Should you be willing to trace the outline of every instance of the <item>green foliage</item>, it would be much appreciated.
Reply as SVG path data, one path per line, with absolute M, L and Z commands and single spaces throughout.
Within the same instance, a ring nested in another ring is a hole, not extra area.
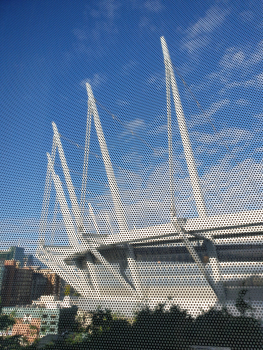
M 259 322 L 251 317 L 245 317 L 244 315 L 237 317 L 231 316 L 225 308 L 221 310 L 211 309 L 194 319 L 185 311 L 174 305 L 169 310 L 165 310 L 165 304 L 160 304 L 153 310 L 146 306 L 135 314 L 134 322 L 131 324 L 128 319 L 112 314 L 110 310 L 103 310 L 99 307 L 92 315 L 92 321 L 91 325 L 87 327 L 86 331 L 81 333 L 73 330 L 63 336 L 52 344 L 45 347 L 45 349 L 88 349 L 92 350 L 107 349 L 127 349 L 131 350 L 144 349 L 164 349 L 177 350 L 190 349 L 190 345 L 216 346 L 229 347 L 233 350 L 250 349 L 263 349 L 263 334 Z M 63 319 L 66 323 L 66 313 Z
M 12 327 L 15 323 L 15 319 L 7 315 L 2 315 L 1 313 L 0 318 L 0 330 L 6 330 L 10 327 Z
M 67 284 L 65 287 L 64 294 L 64 296 L 69 296 L 71 291 L 71 286 Z
M 252 307 L 244 300 L 245 294 L 246 296 L 247 290 L 245 289 L 241 289 L 243 290 L 239 291 L 237 300 L 236 301 L 236 306 L 241 315 L 244 316 L 247 310 L 248 311 L 252 311 Z
M 7 350 L 16 350 L 22 348 L 22 347 L 20 344 L 21 340 L 21 336 L 17 335 L 16 336 L 12 336 L 0 337 L 0 349 Z
M 76 306 L 72 306 L 71 308 L 64 308 L 60 310 L 60 314 L 59 318 L 58 329 L 59 334 L 66 332 L 70 333 L 71 332 L 77 332 L 79 327 L 79 325 L 77 321 L 76 320 L 77 310 L 78 310 Z
M 248 349 L 263 349 L 263 334 L 259 322 L 251 317 L 239 316 L 241 317 L 235 317 L 228 313 L 226 309 L 220 310 L 210 309 L 209 311 L 197 317 L 194 323 L 194 328 L 193 333 L 194 345 L 204 345 L 208 346 L 229 347 L 233 350 Z

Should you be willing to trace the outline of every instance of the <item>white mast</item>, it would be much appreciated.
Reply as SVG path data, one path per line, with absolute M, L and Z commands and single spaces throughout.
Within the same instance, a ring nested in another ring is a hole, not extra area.
M 106 172 L 113 201 L 114 206 L 119 227 L 121 232 L 128 232 L 128 227 L 125 216 L 121 201 L 121 199 L 118 188 L 113 169 L 108 150 L 104 135 L 101 124 L 96 105 L 92 90 L 90 84 L 86 83 L 87 90 L 89 102 L 89 107 L 91 107 L 93 116 L 94 118 L 94 122 L 99 143 Z
M 93 211 L 93 209 L 91 203 L 88 203 L 90 215 L 91 215 L 95 229 L 97 234 L 100 234 L 99 228 L 97 223 L 95 215 Z
M 89 83 L 86 83 L 87 92 L 88 96 L 88 107 L 93 116 L 96 131 L 100 147 L 105 168 L 113 201 L 114 206 L 119 228 L 121 233 L 128 233 L 128 227 L 117 184 L 112 165 L 107 146 L 103 131 L 100 120 L 91 86 Z M 128 253 L 127 261 L 130 269 L 134 285 L 140 299 L 143 294 L 135 257 L 132 246 L 127 245 Z
M 55 173 L 52 160 L 50 155 L 48 152 L 47 154 L 49 170 L 53 179 L 54 185 L 55 185 L 56 193 L 58 200 L 63 218 L 69 241 L 72 247 L 74 247 L 77 252 L 80 248 L 80 245 L 78 241 L 77 236 L 75 229 L 69 209 L 67 203 L 61 182 L 59 176 Z
M 52 124 L 54 135 L 58 149 L 59 154 L 63 171 L 65 178 L 71 203 L 72 204 L 72 208 L 76 222 L 78 228 L 81 232 L 83 231 L 81 214 L 78 203 L 73 184 L 71 178 L 67 163 L 64 152 L 61 142 L 59 133 L 56 125 L 53 121 Z
M 192 187 L 197 209 L 199 216 L 206 216 L 206 209 L 204 200 L 201 189 L 200 183 L 196 166 L 192 149 L 186 124 L 182 107 L 174 73 L 167 45 L 164 37 L 161 37 L 161 41 L 166 71 L 166 75 L 170 75 L 166 78 L 167 85 L 169 83 L 172 89 L 174 103 L 180 132 L 182 140 L 183 147 Z M 170 137 L 169 144 L 171 144 L 171 132 L 169 129 L 169 117 L 168 119 L 168 136 Z M 169 161 L 172 156 L 169 145 Z M 170 162 L 170 174 L 172 165 Z M 168 107 L 168 101 L 167 104 Z

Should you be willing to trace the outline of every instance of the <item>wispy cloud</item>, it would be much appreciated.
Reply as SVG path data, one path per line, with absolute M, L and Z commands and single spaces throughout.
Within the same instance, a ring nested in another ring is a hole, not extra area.
M 129 134 L 138 133 L 144 130 L 145 130 L 146 126 L 145 121 L 139 118 L 135 118 L 137 119 L 132 120 L 129 122 L 125 124 L 125 130 L 121 135 L 122 137 L 127 135 Z
M 203 143 L 201 144 L 220 145 L 237 145 L 245 141 L 246 142 L 252 139 L 254 134 L 250 131 L 243 129 L 241 129 L 236 127 L 232 127 L 230 128 L 224 128 L 222 129 L 218 132 L 212 134 L 196 131 L 191 133 L 197 141 Z
M 116 102 L 117 105 L 122 107 L 125 106 L 129 105 L 129 102 L 126 100 L 121 100 L 119 98 Z
M 95 73 L 92 78 L 88 78 L 84 79 L 80 82 L 80 85 L 83 87 L 85 87 L 85 84 L 88 83 L 92 86 L 93 89 L 95 89 L 102 85 L 103 83 L 107 81 L 107 78 L 105 74 Z
M 161 73 L 157 72 L 152 74 L 147 78 L 146 83 L 150 85 L 154 85 L 157 89 L 161 89 L 165 84 L 165 76 L 164 72 Z
M 198 49 L 207 45 L 211 40 L 211 35 L 218 27 L 222 25 L 226 18 L 229 12 L 228 10 L 220 8 L 219 6 L 213 6 L 206 12 L 205 16 L 201 17 L 197 22 L 191 25 L 187 28 L 185 38 L 182 43 L 182 47 L 187 50 L 190 54 L 194 52 Z
M 94 18 L 98 19 L 100 18 L 104 18 L 104 17 L 111 21 L 115 19 L 118 14 L 118 10 L 119 10 L 121 6 L 121 2 L 120 1 L 112 0 L 101 0 L 96 2 L 97 8 L 95 8 L 89 9 L 89 7 L 88 6 L 89 11 L 90 15 Z
M 136 65 L 136 62 L 134 60 L 130 60 L 130 61 L 123 65 L 121 69 L 121 73 L 124 74 L 129 74 Z
M 159 125 L 148 131 L 148 134 L 151 135 L 158 135 L 166 132 L 167 134 L 167 123 L 164 123 L 166 124 Z
M 261 88 L 263 81 L 263 74 L 258 72 L 259 63 L 263 62 L 263 41 L 259 41 L 251 51 L 246 48 L 241 46 L 237 47 L 228 47 L 218 63 L 218 69 L 206 76 L 203 82 L 198 85 L 192 85 L 191 88 L 195 91 L 199 91 L 205 89 L 207 89 L 216 82 L 220 88 L 219 93 L 224 94 L 227 90 L 238 87 L 243 88 Z M 238 76 L 240 80 L 236 80 Z
M 242 11 L 239 15 L 241 19 L 245 22 L 249 22 L 253 20 L 254 18 L 254 12 L 250 10 L 244 10 L 246 11 Z
M 241 99 L 243 98 L 236 100 L 235 103 L 241 106 L 245 106 L 249 104 L 250 102 L 246 99 Z
M 82 24 L 72 30 L 76 40 L 74 44 L 74 50 L 76 54 L 81 55 L 83 54 L 88 55 L 103 55 L 107 46 L 114 40 L 115 36 L 114 34 L 118 33 L 118 27 L 115 21 L 119 18 L 122 2 L 117 0 L 100 0 L 88 5 L 87 3 Z M 106 36 L 107 40 L 104 40 Z
M 212 122 L 212 118 L 211 117 L 217 113 L 220 109 L 230 104 L 230 100 L 228 99 L 223 99 L 221 100 L 220 100 L 211 104 L 203 113 L 197 115 L 191 116 L 190 120 L 188 124 L 189 128 L 193 128 L 193 127 L 208 123 L 208 122 Z
M 157 13 L 161 12 L 164 8 L 164 7 L 161 1 L 159 0 L 147 0 L 143 5 L 145 8 L 146 9 L 151 12 Z

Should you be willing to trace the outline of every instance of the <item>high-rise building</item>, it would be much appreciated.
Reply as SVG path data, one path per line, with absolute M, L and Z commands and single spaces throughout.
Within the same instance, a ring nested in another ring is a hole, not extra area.
M 12 260 L 6 260 L 4 264 L 4 268 L 2 281 L 1 296 L 2 306 L 12 306 L 29 304 L 43 295 L 52 295 L 59 298 L 60 292 L 60 277 L 50 270 L 31 267 L 20 267 L 20 261 Z
M 0 259 L 0 293 L 1 291 L 2 286 L 2 282 L 4 271 L 4 261 Z
M 6 260 L 4 266 L 5 267 L 3 275 L 1 292 L 1 296 L 2 306 L 6 306 L 23 305 L 31 303 L 31 293 L 33 272 L 32 269 L 24 268 L 19 268 L 19 265 L 16 260 Z
M 0 260 L 13 260 L 20 261 L 21 266 L 25 265 L 24 264 L 24 248 L 22 247 L 12 246 L 7 250 L 0 250 Z
M 43 269 L 32 267 L 33 271 L 34 271 L 34 275 L 40 274 L 41 275 L 46 279 L 46 283 L 45 287 L 42 291 L 42 295 L 53 295 L 58 297 L 59 299 L 60 293 L 61 278 L 55 273 L 48 269 Z M 36 281 L 38 280 L 38 283 L 36 282 L 36 289 L 39 282 L 40 284 L 45 282 L 42 278 L 42 282 L 40 282 L 40 278 L 39 280 L 37 276 L 35 276 Z M 33 298 L 36 299 L 38 298 Z
M 5 260 L 4 267 L 3 277 L 2 279 L 1 298 L 1 306 L 7 306 L 11 305 L 11 300 L 14 282 L 15 275 L 16 269 L 16 261 L 14 260 Z

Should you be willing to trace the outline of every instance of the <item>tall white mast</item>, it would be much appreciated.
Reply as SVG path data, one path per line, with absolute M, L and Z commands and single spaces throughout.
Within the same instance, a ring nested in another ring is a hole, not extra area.
M 89 83 L 86 83 L 87 92 L 88 96 L 88 107 L 93 115 L 95 127 L 100 147 L 105 168 L 113 201 L 114 206 L 119 228 L 121 233 L 128 233 L 128 227 L 117 184 L 112 165 L 107 146 L 103 131 L 100 120 L 91 86 Z M 143 298 L 143 294 L 138 271 L 135 257 L 133 249 L 130 245 L 127 245 L 128 255 L 127 259 L 128 263 L 131 273 L 134 285 L 139 298 Z
M 96 105 L 92 90 L 90 84 L 86 83 L 87 90 L 89 102 L 89 107 L 91 107 L 93 116 L 94 118 L 94 122 L 99 143 L 106 172 L 113 201 L 114 206 L 119 227 L 121 232 L 128 232 L 128 227 L 124 212 L 121 201 L 121 199 L 118 188 L 113 169 L 106 142 L 102 128 Z
M 81 214 L 78 203 L 73 184 L 71 178 L 65 155 L 64 152 L 61 142 L 59 133 L 56 125 L 53 121 L 52 124 L 54 135 L 60 158 L 62 167 L 66 182 L 70 199 L 72 206 L 72 208 L 76 222 L 78 228 L 82 233 L 83 229 L 83 226 L 82 221 Z
M 187 165 L 191 183 L 196 204 L 197 209 L 199 216 L 206 216 L 206 209 L 204 200 L 201 189 L 200 183 L 196 166 L 192 149 L 186 124 L 182 107 L 174 73 L 167 45 L 164 37 L 161 37 L 161 41 L 166 71 L 166 81 L 168 84 L 170 79 L 170 85 L 172 89 L 173 97 L 177 118 L 186 160 Z M 171 131 L 169 131 L 169 117 L 168 120 L 168 136 L 170 137 L 169 146 L 169 159 L 171 163 L 172 153 L 170 149 L 171 141 Z M 170 162 L 170 169 L 172 165 Z M 168 101 L 167 104 L 168 107 Z
M 77 251 L 80 249 L 80 245 L 78 241 L 77 235 L 67 203 L 59 176 L 55 173 L 53 164 L 52 159 L 49 153 L 47 153 L 48 162 L 49 170 L 52 176 L 56 191 L 56 193 L 60 207 L 64 222 L 69 241 L 72 247 Z

